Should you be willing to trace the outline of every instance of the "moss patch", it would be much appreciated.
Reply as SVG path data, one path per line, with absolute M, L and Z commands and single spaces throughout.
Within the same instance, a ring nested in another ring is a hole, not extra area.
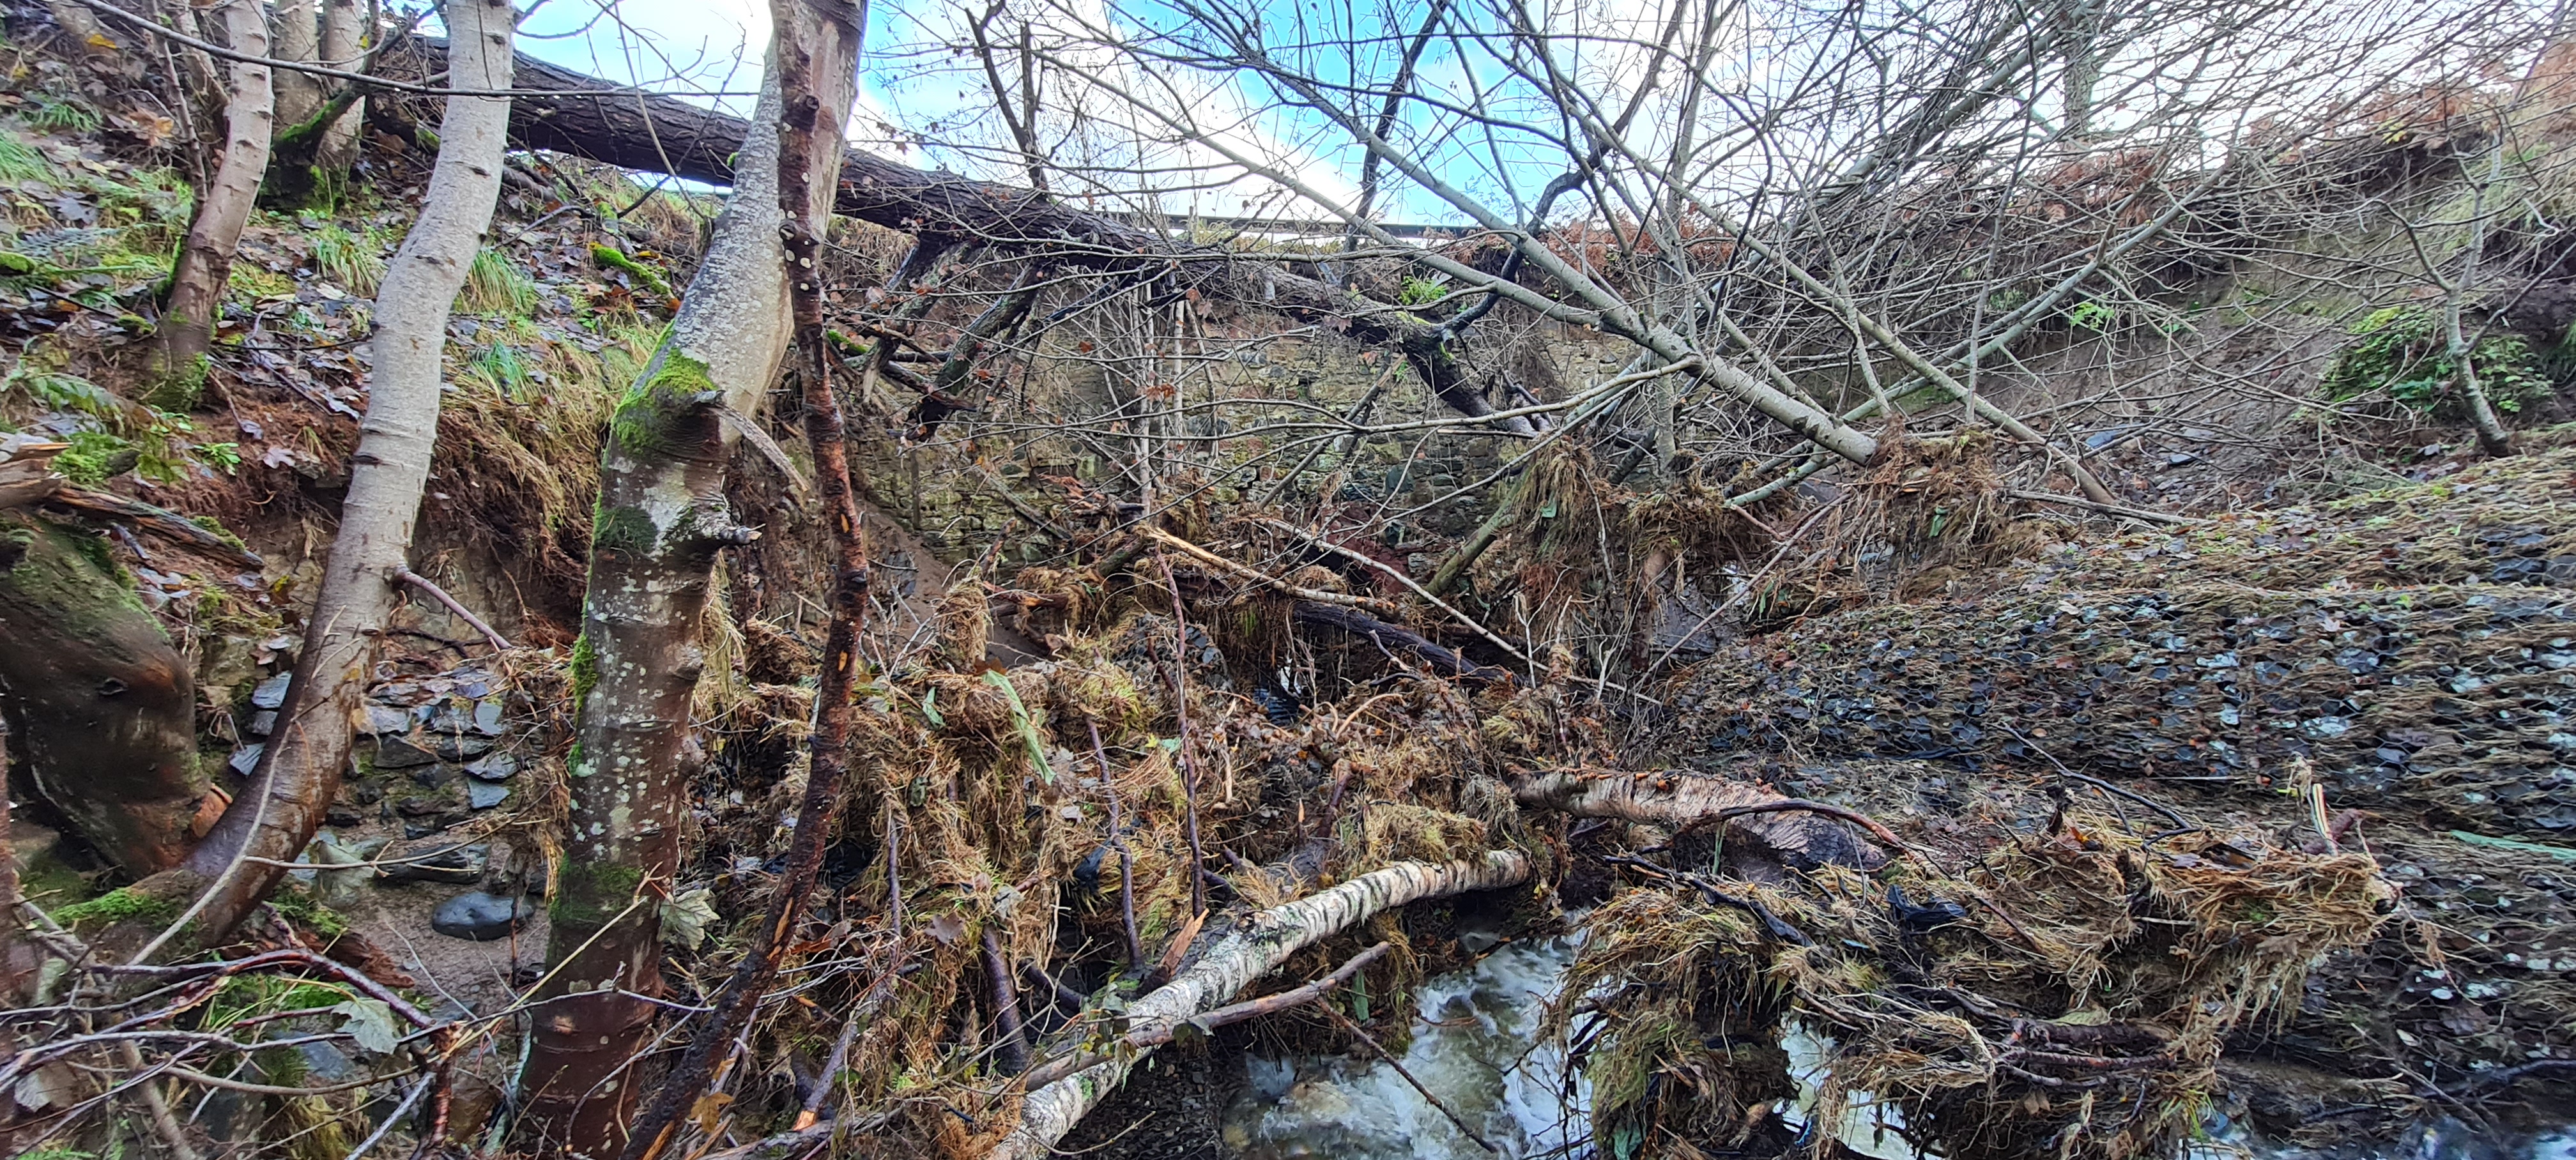
M 55 912 L 55 919 L 67 927 L 79 929 L 86 925 L 92 928 L 126 922 L 161 924 L 175 918 L 180 910 L 173 900 L 155 896 L 128 885 L 94 898 L 65 907 Z

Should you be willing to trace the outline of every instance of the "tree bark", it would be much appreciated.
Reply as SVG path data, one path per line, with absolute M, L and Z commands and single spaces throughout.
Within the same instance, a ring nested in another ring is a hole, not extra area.
M 1306 898 L 1254 914 L 1214 937 L 1199 957 L 1164 986 L 1135 1001 L 1126 1012 L 1129 1039 L 1153 1038 L 1192 1016 L 1217 1008 L 1296 952 L 1382 912 L 1418 900 L 1515 885 L 1529 877 L 1529 859 L 1517 851 L 1491 851 L 1478 858 L 1439 866 L 1401 862 Z M 1022 1104 L 1020 1123 L 993 1149 L 991 1160 L 1040 1160 L 1121 1082 L 1147 1052 L 1139 1051 L 1133 1058 L 1105 1062 L 1029 1092 Z
M 1516 800 L 1526 808 L 1555 810 L 1581 817 L 1610 818 L 1679 828 L 1734 811 L 1772 807 L 1792 800 L 1753 783 L 1681 770 L 1646 772 L 1609 770 L 1571 770 L 1540 773 L 1521 780 L 1514 788 Z M 1850 832 L 1843 824 L 1811 812 L 1746 813 L 1726 820 L 1728 827 L 1760 844 L 1787 865 L 1803 869 L 1832 864 L 1873 870 L 1887 861 L 1886 854 Z
M 841 161 L 834 211 L 876 225 L 922 236 L 975 240 L 1011 251 L 1043 251 L 1067 265 L 1167 282 L 1172 293 L 1186 290 L 1279 311 L 1303 322 L 1331 324 L 1356 342 L 1396 350 L 1443 402 L 1471 418 L 1491 413 L 1435 322 L 1401 308 L 1225 249 L 1176 243 L 1160 233 L 1049 198 L 1037 191 L 924 171 L 850 147 Z M 750 129 L 744 121 L 673 97 L 637 92 L 612 96 L 522 97 L 511 124 L 514 144 L 721 185 L 735 181 L 736 147 Z M 521 89 L 595 92 L 617 85 L 522 56 L 517 77 Z M 426 70 L 435 73 L 444 47 L 434 38 L 422 38 Z
M 1379 645 L 1418 657 L 1442 675 L 1511 686 L 1516 680 L 1511 672 L 1497 666 L 1478 665 L 1462 655 L 1415 632 L 1381 621 L 1355 609 L 1301 600 L 1294 606 L 1293 619 L 1298 625 L 1330 628 L 1347 634 L 1377 641 Z
M 0 520 L 0 704 L 34 786 L 71 821 L 97 851 L 137 878 L 175 866 L 189 851 L 190 827 L 209 784 L 196 750 L 194 676 L 157 621 L 132 593 L 130 581 L 106 561 L 103 541 L 43 522 Z
M 314 165 L 317 188 L 333 197 L 345 186 L 347 175 L 358 154 L 357 134 L 364 121 L 364 95 L 359 95 L 324 129 Z M 357 0 L 321 0 L 320 57 L 329 67 L 357 71 L 369 29 L 365 27 L 367 9 Z M 452 75 L 450 87 L 468 87 Z M 510 87 L 506 79 L 499 87 Z
M 285 62 L 316 63 L 320 46 L 318 0 L 278 0 L 273 9 L 272 56 Z M 321 107 L 325 93 L 319 79 L 307 73 L 287 69 L 275 76 L 275 119 L 286 126 L 298 125 L 313 116 Z
M 492 216 L 499 187 L 509 98 L 453 97 L 441 122 L 441 147 L 421 211 L 390 264 L 375 303 L 369 396 L 340 521 L 278 726 L 246 791 L 187 861 L 187 869 L 208 881 L 200 931 L 219 936 L 271 890 L 289 862 L 311 839 L 341 783 L 378 637 L 393 612 L 432 455 L 439 417 L 447 320 Z M 509 88 L 515 13 L 506 0 L 449 0 L 445 19 L 472 51 L 456 52 L 452 74 L 461 85 Z
M 728 119 L 740 142 L 733 194 L 661 350 L 617 410 L 605 451 L 582 633 L 573 658 L 578 747 L 571 765 L 571 809 L 566 864 L 553 899 L 548 985 L 541 993 L 532 1053 L 521 1085 L 542 1148 L 579 1147 L 593 1156 L 623 1151 L 635 1087 L 620 1070 L 644 1041 L 655 1007 L 605 986 L 650 996 L 660 989 L 657 900 L 676 871 L 685 799 L 689 701 L 704 662 L 700 632 L 713 563 L 721 550 L 755 535 L 736 524 L 723 495 L 725 468 L 735 433 L 722 414 L 755 415 L 774 379 L 790 334 L 778 188 L 779 134 Z M 752 124 L 774 125 L 781 102 L 772 68 Z M 842 142 L 818 136 L 807 172 L 827 172 Z M 521 76 L 522 87 L 548 87 L 547 79 Z
M 268 66 L 233 61 L 228 68 L 224 147 L 215 173 L 203 195 L 172 273 L 168 295 L 156 333 L 153 402 L 173 411 L 191 409 L 202 386 L 205 356 L 210 347 L 217 314 L 241 235 L 256 201 L 269 154 L 273 130 L 273 93 Z M 256 0 L 227 0 L 221 10 L 228 46 L 248 56 L 266 56 L 268 49 L 266 21 Z
M 850 693 L 859 663 L 858 640 L 866 622 L 870 568 L 832 375 L 838 357 L 829 346 L 824 321 L 820 258 L 828 221 L 830 190 L 849 109 L 856 97 L 855 72 L 864 10 L 853 0 L 774 0 L 772 61 L 779 97 L 777 194 L 807 438 L 814 457 L 816 484 L 837 552 L 827 637 L 818 672 L 808 777 L 781 879 L 769 912 L 707 1017 L 695 1021 L 687 1050 L 630 1131 L 626 1160 L 654 1160 L 661 1156 L 773 982 L 821 870 L 825 844 L 838 818 L 849 761 L 848 745 L 855 712 Z

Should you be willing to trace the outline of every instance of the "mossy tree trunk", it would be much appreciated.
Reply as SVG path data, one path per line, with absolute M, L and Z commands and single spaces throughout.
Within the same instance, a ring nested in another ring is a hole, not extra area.
M 37 521 L 0 521 L 0 703 L 31 784 L 78 828 L 95 849 L 138 878 L 176 865 L 189 850 L 192 822 L 209 784 L 199 765 L 194 728 L 195 690 L 189 666 L 95 536 Z
M 747 542 L 755 533 L 737 525 L 722 492 L 735 431 L 724 414 L 754 415 L 780 367 L 790 333 L 778 179 L 780 102 L 774 67 L 739 153 L 733 194 L 662 348 L 615 412 L 604 458 L 582 630 L 573 661 L 577 719 L 565 867 L 552 900 L 548 969 L 521 1091 L 541 1147 L 605 1156 L 622 1151 L 636 1091 L 627 1063 L 643 1044 L 656 1008 L 643 998 L 659 991 L 659 900 L 669 894 L 678 863 L 688 775 L 690 701 L 704 663 L 701 632 L 713 564 L 723 547 Z M 825 103 L 846 109 L 856 80 L 847 64 L 816 69 Z M 843 151 L 837 134 L 814 134 L 805 172 L 830 173 Z M 832 185 L 814 182 L 815 213 L 828 211 Z
M 340 785 L 378 636 L 394 610 L 438 425 L 447 320 L 496 205 L 510 99 L 454 96 L 441 121 L 441 145 L 422 210 L 387 270 L 376 301 L 369 397 L 340 520 L 285 707 L 248 791 L 229 809 L 188 861 L 188 869 L 209 882 L 200 927 L 219 935 L 268 894 L 294 856 L 311 840 Z M 515 14 L 507 0 L 448 0 L 445 19 L 456 35 L 450 73 L 459 87 L 509 88 Z
M 183 410 L 193 406 L 202 383 L 218 311 L 242 232 L 258 196 L 272 141 L 274 104 L 271 70 L 265 65 L 234 61 L 227 70 L 223 147 L 214 175 L 202 196 L 174 268 L 156 335 L 154 372 L 160 379 L 152 401 L 168 409 Z M 229 48 L 252 57 L 265 57 L 269 48 L 266 18 L 256 0 L 227 0 L 220 13 Z

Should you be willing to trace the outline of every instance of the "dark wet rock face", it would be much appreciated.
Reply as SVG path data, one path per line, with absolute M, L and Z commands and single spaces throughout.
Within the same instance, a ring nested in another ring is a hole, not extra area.
M 473 941 L 489 941 L 507 937 L 529 916 L 529 908 L 522 899 L 476 891 L 459 895 L 440 905 L 432 917 L 432 928 L 440 934 Z

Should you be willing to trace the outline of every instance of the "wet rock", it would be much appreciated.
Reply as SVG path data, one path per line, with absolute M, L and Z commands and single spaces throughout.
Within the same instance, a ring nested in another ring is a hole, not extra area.
M 366 708 L 365 732 L 378 735 L 407 733 L 412 723 L 409 709 L 378 704 L 370 704 Z
M 415 745 L 403 737 L 390 735 L 379 737 L 373 764 L 380 769 L 402 769 L 429 765 L 438 760 L 436 755 Z
M 251 705 L 257 709 L 275 710 L 283 707 L 291 679 L 291 673 L 279 673 L 257 684 L 251 696 Z
M 428 818 L 437 816 L 450 808 L 451 802 L 436 797 L 412 796 L 397 802 L 395 808 L 398 815 L 408 818 Z
M 486 870 L 488 847 L 481 845 L 466 845 L 451 842 L 387 848 L 380 856 L 381 874 L 388 883 L 423 882 L 453 885 L 470 885 L 479 881 Z
M 519 769 L 517 758 L 507 752 L 501 752 L 489 754 L 468 763 L 463 767 L 466 774 L 477 779 L 496 782 L 509 780 Z
M 432 929 L 441 934 L 471 941 L 489 941 L 505 937 L 516 931 L 531 909 L 519 897 L 505 897 L 477 891 L 456 895 L 440 905 L 432 916 Z
M 439 759 L 449 761 L 462 761 L 477 757 L 490 750 L 493 744 L 492 740 L 483 736 L 456 734 L 440 734 L 434 739 L 432 751 Z
M 354 827 L 364 824 L 365 816 L 353 807 L 333 806 L 326 811 L 326 824 L 341 828 Z
M 413 781 L 424 788 L 435 789 L 440 788 L 456 780 L 461 773 L 458 767 L 446 764 L 434 764 L 413 769 L 411 775 Z
M 495 807 L 507 800 L 511 791 L 506 785 L 477 780 L 467 783 L 468 804 L 477 811 Z

